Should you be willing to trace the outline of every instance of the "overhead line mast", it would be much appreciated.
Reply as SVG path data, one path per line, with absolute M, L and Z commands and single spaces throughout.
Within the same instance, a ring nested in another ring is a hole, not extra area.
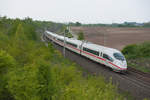
M 70 32 L 70 29 L 68 25 L 66 29 L 64 29 L 64 35 L 63 33 L 64 37 L 64 47 L 63 52 L 65 58 L 65 48 L 66 44 L 66 40 L 65 36 L 66 38 L 66 33 Z

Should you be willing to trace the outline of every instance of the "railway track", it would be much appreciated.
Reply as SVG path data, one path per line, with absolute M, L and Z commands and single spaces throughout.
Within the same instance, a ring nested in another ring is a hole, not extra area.
M 138 87 L 143 87 L 148 90 L 150 90 L 150 83 L 147 82 L 140 79 L 141 78 L 137 78 L 137 77 L 132 75 L 128 73 L 129 74 L 124 75 L 120 75 L 121 77 L 122 78 L 123 78 L 130 81 Z
M 150 86 L 150 74 L 149 73 L 145 73 L 130 67 L 128 69 L 128 75 L 126 76 L 131 77 L 136 78 L 136 79 L 141 81 L 146 84 Z
M 112 80 L 113 84 L 117 84 L 118 86 L 121 90 L 129 92 L 132 96 L 133 95 L 136 100 L 141 100 L 145 98 L 150 98 L 150 74 L 144 73 L 137 70 L 133 68 L 129 67 L 127 73 L 125 74 L 121 74 L 110 71 L 107 67 L 103 65 L 90 60 L 88 58 L 81 56 L 80 55 L 75 53 L 71 51 L 66 49 L 66 58 L 67 58 L 75 62 L 81 66 L 90 73 L 93 74 L 97 74 L 97 75 L 101 74 L 102 75 L 108 80 L 112 77 Z M 54 47 L 59 50 L 59 51 L 63 53 L 63 47 L 55 43 L 53 43 Z
M 145 73 L 133 68 L 129 66 L 128 71 L 131 73 L 133 73 L 141 76 L 146 78 L 150 78 L 150 73 Z

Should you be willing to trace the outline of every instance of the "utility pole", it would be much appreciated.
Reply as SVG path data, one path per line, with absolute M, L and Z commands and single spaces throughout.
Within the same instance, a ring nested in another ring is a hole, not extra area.
M 69 33 L 70 33 L 70 28 L 69 23 L 67 28 Z
M 104 31 L 104 39 L 103 37 L 104 41 L 104 46 L 106 46 L 106 35 Z
M 69 33 L 70 31 L 69 23 L 67 27 L 64 31 L 64 35 L 63 33 L 64 37 L 64 46 L 63 53 L 65 58 L 65 49 L 66 44 L 66 40 L 65 36 L 66 38 L 66 33 Z
M 65 58 L 65 39 L 66 33 L 65 35 L 66 31 L 66 28 L 64 31 L 64 35 L 63 33 L 64 37 L 64 47 L 63 52 Z
M 106 30 L 105 28 L 106 32 L 104 32 L 104 39 L 103 37 L 104 41 L 104 45 L 105 47 L 108 39 L 108 37 L 107 39 L 108 35 L 109 29 L 106 28 Z
M 66 44 L 66 40 L 65 36 L 66 38 L 66 33 L 70 32 L 69 31 L 69 26 L 66 27 L 68 28 L 64 30 L 64 35 L 63 33 L 64 37 L 64 46 L 63 53 L 65 58 L 65 50 L 66 46 L 65 48 Z

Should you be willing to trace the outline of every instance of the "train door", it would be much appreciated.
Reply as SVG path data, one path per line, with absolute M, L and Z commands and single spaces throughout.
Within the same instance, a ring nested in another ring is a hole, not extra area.
M 99 57 L 102 58 L 102 54 L 103 55 L 101 51 L 99 51 Z M 100 58 L 98 62 L 100 62 L 102 65 L 104 63 Z
M 103 56 L 103 57 L 105 60 L 105 65 L 108 66 L 109 66 L 109 56 L 108 55 L 104 53 Z
M 84 42 L 83 40 L 80 46 L 79 44 L 80 53 L 82 56 L 83 46 Z
M 99 50 L 100 54 L 99 56 L 102 58 L 103 57 L 103 53 L 100 51 Z
M 105 64 L 105 61 L 103 59 L 103 52 L 99 51 L 100 52 L 99 56 L 101 59 L 100 58 L 100 63 Z
M 80 55 L 82 52 L 82 45 L 79 45 Z

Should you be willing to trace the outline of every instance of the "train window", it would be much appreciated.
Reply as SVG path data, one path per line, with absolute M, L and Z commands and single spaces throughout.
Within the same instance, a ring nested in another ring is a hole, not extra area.
M 103 56 L 101 51 L 100 57 L 101 56 Z
M 64 42 L 64 40 L 58 39 L 57 38 L 58 41 L 63 42 Z
M 76 48 L 77 48 L 77 45 L 69 42 L 66 42 L 66 44 L 70 45 Z
M 112 62 L 113 62 L 113 59 L 109 56 L 107 54 L 103 54 L 103 58 L 104 58 Z
M 99 52 L 94 50 L 92 50 L 88 48 L 83 47 L 83 50 L 93 54 L 99 56 Z
M 115 53 L 113 54 L 116 59 L 123 61 L 125 60 L 124 56 L 120 53 Z

